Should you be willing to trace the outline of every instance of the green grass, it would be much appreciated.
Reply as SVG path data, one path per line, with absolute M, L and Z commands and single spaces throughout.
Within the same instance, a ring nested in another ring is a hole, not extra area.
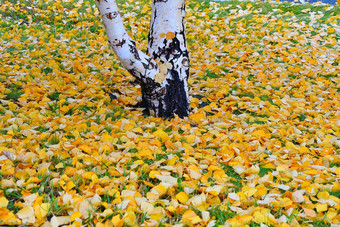
M 7 189 L 3 189 L 4 195 L 8 201 L 7 209 L 9 209 L 15 212 L 19 211 L 20 209 L 20 207 L 16 206 L 15 203 L 19 200 L 20 200 L 22 196 L 20 191 L 16 190 L 17 191 L 11 191 Z
M 204 80 L 206 81 L 208 78 L 213 79 L 221 78 L 223 75 L 217 75 L 216 73 L 209 71 L 211 70 L 206 70 L 206 73 L 199 79 Z
M 23 91 L 21 86 L 14 84 L 10 84 L 8 88 L 10 89 L 10 92 L 7 94 L 6 99 L 9 99 L 14 101 L 18 101 L 18 100 L 23 93 L 24 95 L 24 91 Z
M 43 132 L 47 132 L 49 129 L 45 127 L 41 126 L 37 126 L 39 127 L 35 128 L 35 130 L 43 133 Z
M 237 214 L 229 209 L 229 203 L 227 206 L 227 210 L 223 210 L 218 206 L 211 209 L 209 211 L 211 217 L 215 217 L 216 219 L 216 221 L 215 226 L 222 225 L 229 219 L 235 216 Z
M 268 174 L 268 173 L 273 171 L 275 169 L 266 168 L 262 168 L 264 167 L 260 166 L 259 176 L 262 177 Z

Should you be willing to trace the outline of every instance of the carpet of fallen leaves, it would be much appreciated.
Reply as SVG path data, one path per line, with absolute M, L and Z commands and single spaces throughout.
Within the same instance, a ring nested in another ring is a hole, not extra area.
M 327 226 L 340 223 L 340 109 L 339 50 L 340 25 L 339 7 L 304 5 L 301 13 L 296 15 L 291 4 L 232 2 L 223 4 L 190 2 L 187 12 L 187 34 L 191 56 L 191 76 L 189 80 L 192 112 L 189 118 L 165 120 L 143 115 L 142 110 L 132 108 L 140 99 L 140 90 L 132 78 L 120 65 L 108 46 L 105 33 L 93 1 L 34 1 L 34 5 L 11 1 L 3 1 L 0 10 L 0 225 L 29 225 L 58 226 L 64 225 L 131 226 L 185 225 L 190 226 L 309 226 Z M 144 2 L 129 1 L 121 4 L 128 30 L 139 43 L 139 47 L 145 50 L 149 19 L 150 6 Z M 106 91 L 112 92 L 117 99 L 111 100 Z

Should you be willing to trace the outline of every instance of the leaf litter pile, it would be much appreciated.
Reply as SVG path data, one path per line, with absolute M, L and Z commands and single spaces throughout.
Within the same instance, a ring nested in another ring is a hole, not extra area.
M 265 2 L 235 2 L 213 3 L 189 1 L 187 9 L 187 35 L 191 58 L 191 76 L 189 80 L 192 111 L 188 118 L 167 120 L 143 115 L 142 110 L 132 107 L 140 101 L 140 88 L 121 66 L 108 45 L 105 32 L 93 1 L 36 1 L 32 4 L 12 1 L 3 1 L 0 8 L 0 224 L 7 225 L 79 226 L 83 225 L 110 226 L 157 226 L 161 225 L 208 226 L 328 226 L 340 223 L 340 76 L 340 25 L 339 6 L 281 4 Z M 141 49 L 145 50 L 150 14 L 150 2 L 130 0 L 120 4 L 128 31 L 133 34 Z M 107 92 L 114 94 L 112 101 Z

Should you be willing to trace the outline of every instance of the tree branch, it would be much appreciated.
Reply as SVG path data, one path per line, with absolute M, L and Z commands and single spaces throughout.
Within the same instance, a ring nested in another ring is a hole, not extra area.
M 134 76 L 142 83 L 147 83 L 147 78 L 154 80 L 155 75 L 159 72 L 157 64 L 154 60 L 144 53 L 137 48 L 134 40 L 130 37 L 126 31 L 121 17 L 119 11 L 116 0 L 97 0 L 97 7 L 99 11 L 103 21 L 105 27 L 109 42 L 116 55 L 119 59 L 124 67 Z

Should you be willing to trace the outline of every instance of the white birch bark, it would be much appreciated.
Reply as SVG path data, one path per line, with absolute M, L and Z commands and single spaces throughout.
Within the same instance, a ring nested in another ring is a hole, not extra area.
M 171 112 L 177 113 L 180 117 L 187 116 L 189 112 L 189 100 L 187 79 L 189 75 L 189 59 L 185 34 L 185 0 L 153 0 L 148 46 L 148 52 L 152 58 L 160 60 L 162 64 L 167 63 L 168 69 L 163 85 L 166 89 L 166 93 L 164 99 L 165 111 L 165 115 L 171 115 Z
M 189 72 L 189 62 L 188 53 L 186 45 L 184 20 L 185 8 L 185 0 L 153 0 L 152 11 L 148 47 L 148 51 L 151 57 L 145 54 L 136 47 L 135 43 L 127 33 L 124 27 L 117 5 L 116 0 L 97 0 L 97 5 L 107 32 L 109 42 L 115 53 L 126 69 L 140 82 L 142 89 L 142 104 L 148 112 L 154 112 L 156 116 L 163 117 L 170 117 L 176 114 L 182 117 L 189 115 L 189 101 L 187 80 Z M 158 66 L 155 59 L 161 63 Z
M 97 6 L 103 21 L 106 31 L 110 45 L 121 62 L 124 67 L 134 76 L 141 81 L 145 81 L 145 78 L 148 77 L 154 80 L 154 76 L 158 71 L 156 62 L 137 48 L 135 43 L 133 39 L 129 36 L 125 29 L 124 25 L 117 6 L 116 0 L 97 0 Z

